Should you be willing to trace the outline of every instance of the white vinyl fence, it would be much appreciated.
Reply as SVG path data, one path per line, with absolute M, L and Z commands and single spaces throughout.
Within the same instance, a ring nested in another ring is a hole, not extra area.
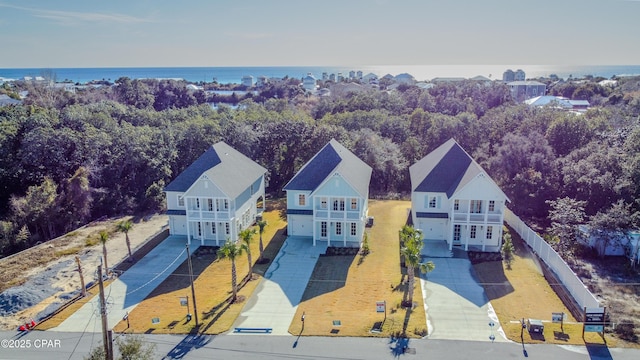
M 512 227 L 533 250 L 541 260 L 545 262 L 556 275 L 560 281 L 568 290 L 572 296 L 581 308 L 596 308 L 600 307 L 600 303 L 565 262 L 549 244 L 530 228 L 517 216 L 510 210 L 505 208 L 505 220 L 508 225 Z

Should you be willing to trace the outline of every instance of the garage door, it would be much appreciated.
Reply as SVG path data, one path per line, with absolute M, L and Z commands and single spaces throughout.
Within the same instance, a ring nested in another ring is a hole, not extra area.
M 313 221 L 312 217 L 308 216 L 293 215 L 289 215 L 289 224 L 288 228 L 290 236 L 313 236 Z
M 423 233 L 424 239 L 431 240 L 444 240 L 444 232 L 446 225 L 446 221 L 435 221 L 421 220 L 418 227 Z

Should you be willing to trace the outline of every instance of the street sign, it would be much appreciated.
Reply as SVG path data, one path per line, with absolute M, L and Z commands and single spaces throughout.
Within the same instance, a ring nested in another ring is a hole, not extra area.
M 379 313 L 386 313 L 386 301 L 377 301 L 376 304 L 376 312 Z
M 603 325 L 605 320 L 605 309 L 603 308 L 587 308 L 585 312 L 585 319 L 584 321 L 585 325 Z
M 564 314 L 563 312 L 559 312 L 559 313 L 554 312 L 553 314 L 552 312 L 552 322 L 555 323 L 559 323 L 563 322 L 564 318 Z
M 584 332 L 598 332 L 600 333 L 604 331 L 604 326 L 602 325 L 585 325 L 584 328 Z

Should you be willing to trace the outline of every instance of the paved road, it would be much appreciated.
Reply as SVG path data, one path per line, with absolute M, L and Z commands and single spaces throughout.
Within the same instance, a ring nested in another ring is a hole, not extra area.
M 598 359 L 635 360 L 640 358 L 640 350 L 609 348 L 602 346 L 587 347 L 548 345 L 524 345 L 508 342 L 499 343 L 444 340 L 423 340 L 393 341 L 387 338 L 311 337 L 277 336 L 271 335 L 233 336 L 210 336 L 144 335 L 146 342 L 155 344 L 155 358 L 160 359 L 337 359 L 394 359 L 401 358 L 416 359 L 420 358 L 455 359 L 559 359 L 567 360 L 588 359 Z M 98 347 L 102 336 L 94 333 L 46 332 L 34 331 L 17 338 L 16 332 L 0 332 L 0 360 L 81 359 L 89 353 L 92 345 Z M 408 346 L 409 351 L 402 353 L 403 346 Z

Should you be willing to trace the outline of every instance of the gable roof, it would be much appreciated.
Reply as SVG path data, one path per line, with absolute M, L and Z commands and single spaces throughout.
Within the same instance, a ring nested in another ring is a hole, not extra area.
M 331 175 L 337 172 L 350 184 L 354 187 L 357 192 L 364 197 L 368 197 L 370 181 L 372 170 L 369 166 L 334 139 L 327 144 L 307 162 L 285 186 L 283 190 L 293 190 L 314 191 Z
M 451 138 L 409 168 L 412 187 L 412 191 L 419 192 L 441 192 L 446 193 L 449 198 L 475 178 L 480 173 L 486 173 L 482 167 L 474 161 L 464 149 L 452 138 Z
M 252 160 L 223 142 L 218 142 L 208 149 L 181 173 L 169 184 L 165 187 L 165 191 L 172 191 L 185 192 L 204 174 L 216 184 L 225 194 L 231 198 L 235 198 L 247 188 L 261 176 L 265 174 L 267 170 Z

